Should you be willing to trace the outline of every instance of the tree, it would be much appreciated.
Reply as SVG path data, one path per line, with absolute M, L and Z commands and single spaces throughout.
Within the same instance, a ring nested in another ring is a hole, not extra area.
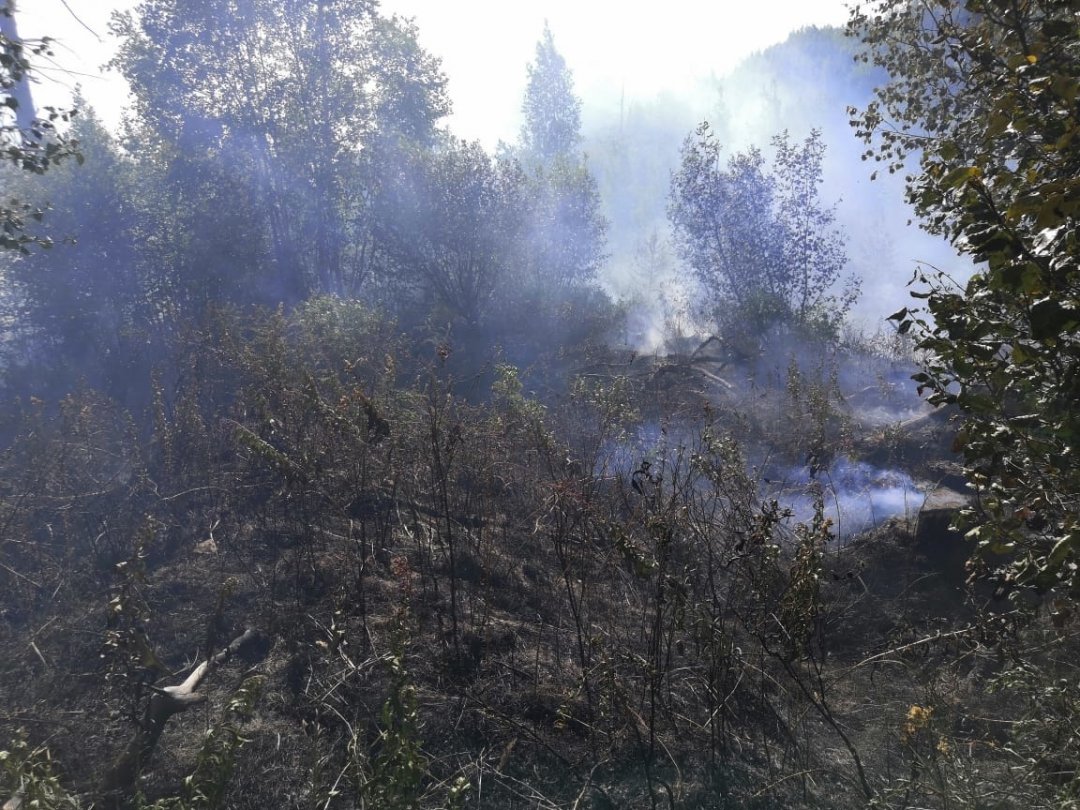
M 556 49 L 549 25 L 545 22 L 542 38 L 537 44 L 535 61 L 528 66 L 528 79 L 522 110 L 524 121 L 521 131 L 521 143 L 524 154 L 532 160 L 544 164 L 550 164 L 558 158 L 576 157 L 581 144 L 581 103 L 574 91 L 572 74 L 563 57 Z
M 530 174 L 531 209 L 527 243 L 532 286 L 539 292 L 549 287 L 562 287 L 592 280 L 604 260 L 607 223 L 601 214 L 598 188 L 581 151 L 581 103 L 574 93 L 572 74 L 555 46 L 550 27 L 545 23 L 543 35 L 537 45 L 535 61 L 528 66 L 528 80 L 522 108 L 524 122 L 521 130 L 520 149 L 521 161 Z
M 375 206 L 375 240 L 394 272 L 391 290 L 399 299 L 403 293 L 424 303 L 425 312 L 440 312 L 474 327 L 480 322 L 499 286 L 506 284 L 517 261 L 523 239 L 525 178 L 518 163 L 511 159 L 492 160 L 478 143 L 469 143 L 449 137 L 435 149 L 416 147 L 402 153 L 391 182 L 384 183 Z
M 382 18 L 372 0 L 253 0 L 237 3 L 226 0 L 143 0 L 132 14 L 115 17 L 114 29 L 123 42 L 114 64 L 131 84 L 141 141 L 154 144 L 169 181 L 193 199 L 206 200 L 205 191 L 210 186 L 223 214 L 229 213 L 232 190 L 252 199 L 255 222 L 238 236 L 253 244 L 263 293 L 255 299 L 295 300 L 313 291 L 354 294 L 371 274 L 368 205 L 377 182 L 379 157 L 400 140 L 432 142 L 438 120 L 450 110 L 438 61 L 418 47 L 414 24 L 396 17 Z
M 1072 459 L 1080 431 L 1080 230 L 1080 42 L 1077 0 L 936 0 L 915 4 L 902 0 L 885 0 L 853 15 L 848 30 L 866 43 L 863 58 L 885 68 L 892 79 L 865 110 L 853 112 L 853 123 L 870 147 L 866 154 L 898 172 L 909 156 L 918 156 L 919 170 L 908 177 L 907 194 L 928 231 L 945 236 L 978 266 L 966 285 L 955 284 L 943 273 L 920 272 L 926 285 L 912 294 L 926 302 L 925 308 L 905 308 L 893 316 L 902 332 L 913 331 L 928 361 L 915 378 L 934 404 L 956 403 L 966 419 L 956 444 L 963 450 L 968 477 L 981 496 L 967 515 L 985 569 L 1007 588 L 1025 586 L 1080 595 L 1080 469 Z
M 23 171 L 40 174 L 70 155 L 78 158 L 77 141 L 66 138 L 57 128 L 57 124 L 69 121 L 74 112 L 46 108 L 47 115 L 44 119 L 37 116 L 28 83 L 32 56 L 51 55 L 48 38 L 29 44 L 19 36 L 16 24 L 14 0 L 0 3 L 0 158 Z M 48 248 L 53 242 L 47 237 L 30 237 L 26 231 L 27 219 L 41 221 L 45 208 L 30 205 L 17 199 L 0 200 L 0 248 L 28 253 L 28 245 L 35 243 Z
M 551 164 L 534 167 L 529 180 L 530 211 L 528 232 L 524 235 L 534 284 L 544 287 L 562 288 L 592 281 L 606 258 L 605 245 L 607 222 L 601 214 L 599 190 L 582 157 L 558 156 Z
M 46 197 L 50 202 L 48 230 L 64 240 L 48 253 L 36 251 L 12 261 L 7 269 L 8 294 L 16 305 L 19 340 L 10 341 L 9 348 L 21 350 L 25 362 L 33 369 L 35 391 L 58 379 L 42 373 L 46 369 L 60 373 L 58 378 L 68 385 L 81 379 L 120 397 L 131 382 L 133 367 L 146 359 L 145 345 L 157 313 L 149 299 L 136 245 L 138 220 L 135 161 L 123 155 L 94 113 L 77 98 L 80 114 L 72 127 L 72 135 L 79 143 L 84 162 L 80 167 L 67 162 L 27 185 L 24 196 L 35 204 Z M 29 237 L 42 239 L 28 226 Z
M 680 257 L 690 267 L 704 291 L 706 314 L 724 331 L 734 328 L 760 336 L 776 325 L 789 325 L 834 335 L 857 295 L 857 282 L 841 277 L 847 261 L 841 234 L 833 227 L 834 211 L 820 203 L 819 192 L 824 145 L 816 130 L 800 145 L 792 144 L 786 133 L 773 139 L 776 156 L 771 170 L 757 148 L 730 157 L 724 166 L 721 145 L 707 123 L 703 123 L 683 144 L 679 169 L 672 178 L 668 213 Z

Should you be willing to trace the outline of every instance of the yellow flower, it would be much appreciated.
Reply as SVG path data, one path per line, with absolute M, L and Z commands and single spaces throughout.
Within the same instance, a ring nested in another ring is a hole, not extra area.
M 933 711 L 932 707 L 924 707 L 917 705 L 913 705 L 908 709 L 907 720 L 918 728 L 923 728 L 928 724 Z
M 909 709 L 905 720 L 901 725 L 901 737 L 906 742 L 916 735 L 920 730 L 928 726 L 933 711 L 932 707 L 924 707 L 917 705 L 912 705 Z

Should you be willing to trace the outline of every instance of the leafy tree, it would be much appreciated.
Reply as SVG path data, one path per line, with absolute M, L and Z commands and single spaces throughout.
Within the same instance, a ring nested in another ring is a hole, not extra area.
M 136 222 L 134 162 L 123 156 L 92 110 L 85 108 L 71 128 L 86 162 L 81 167 L 66 163 L 25 189 L 26 199 L 49 198 L 52 211 L 47 228 L 64 240 L 48 253 L 34 252 L 10 262 L 7 275 L 23 340 L 10 344 L 24 349 L 25 358 L 33 367 L 37 385 L 43 384 L 42 366 L 65 371 L 66 383 L 82 378 L 117 394 L 128 381 L 131 365 L 144 355 L 145 337 L 154 317 L 140 273 L 133 226 Z M 27 236 L 43 240 L 30 228 Z
M 966 285 L 954 284 L 944 273 L 920 273 L 928 285 L 912 294 L 927 301 L 924 309 L 905 308 L 893 316 L 902 332 L 914 331 L 928 360 L 916 379 L 934 404 L 957 403 L 967 419 L 956 444 L 963 450 L 969 477 L 981 496 L 968 515 L 985 561 L 1006 586 L 1024 585 L 1080 592 L 1080 470 L 1071 458 L 1080 432 L 1080 227 L 1080 42 L 1077 0 L 975 0 L 910 3 L 905 0 L 884 0 L 854 14 L 848 29 L 867 45 L 863 58 L 884 67 L 892 77 L 873 104 L 854 114 L 854 124 L 871 148 L 865 153 L 897 172 L 909 156 L 918 156 L 919 170 L 908 177 L 907 192 L 927 231 L 946 236 L 978 266 Z
M 857 285 L 850 277 L 837 292 L 846 262 L 842 235 L 833 227 L 834 211 L 820 203 L 821 163 L 825 148 L 816 130 L 800 145 L 792 144 L 786 133 L 773 139 L 776 156 L 771 169 L 758 148 L 734 155 L 723 164 L 721 144 L 705 122 L 684 142 L 679 170 L 673 175 L 668 212 L 679 255 L 690 267 L 704 291 L 706 313 L 725 331 L 731 329 L 762 335 L 772 327 L 785 324 L 831 334 L 837 330 L 857 294 Z
M 511 159 L 492 160 L 478 143 L 469 143 L 449 137 L 436 149 L 415 148 L 401 154 L 392 182 L 383 184 L 375 209 L 375 241 L 393 273 L 390 288 L 395 297 L 407 296 L 422 303 L 426 313 L 438 312 L 476 326 L 485 314 L 498 287 L 506 283 L 517 261 L 524 221 L 524 177 L 519 165 Z
M 57 124 L 69 122 L 72 112 L 46 108 L 46 118 L 37 117 L 28 83 L 32 56 L 51 55 L 49 39 L 28 43 L 17 32 L 14 0 L 0 3 L 0 159 L 24 171 L 40 175 L 67 156 L 79 157 L 76 141 L 67 137 L 57 129 Z M 16 199 L 0 200 L 0 249 L 11 250 L 28 253 L 28 245 L 35 243 L 48 248 L 53 242 L 47 237 L 31 237 L 26 230 L 28 220 L 41 220 L 45 209 Z
M 234 190 L 250 200 L 254 220 L 236 236 L 252 244 L 257 266 L 270 268 L 261 298 L 295 299 L 315 290 L 353 294 L 371 274 L 368 208 L 380 155 L 399 139 L 431 142 L 438 120 L 450 110 L 438 62 L 417 45 L 415 25 L 396 17 L 380 17 L 376 2 L 340 0 L 259 0 L 238 4 L 224 0 L 143 0 L 130 15 L 115 17 L 114 28 L 124 42 L 114 63 L 132 86 L 140 139 L 156 145 L 159 160 L 170 167 L 166 176 L 193 199 L 205 199 L 206 189 L 214 187 L 223 215 L 236 208 L 227 202 Z
M 601 214 L 598 188 L 583 159 L 559 156 L 549 165 L 535 167 L 529 179 L 530 212 L 526 246 L 534 285 L 564 287 L 592 280 L 606 259 L 605 244 L 607 222 Z

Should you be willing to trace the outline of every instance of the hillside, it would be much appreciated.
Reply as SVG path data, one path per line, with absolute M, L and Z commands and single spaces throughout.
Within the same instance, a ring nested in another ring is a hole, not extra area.
M 1004 800 L 1019 788 L 1002 767 L 1000 724 L 1014 721 L 1016 704 L 986 692 L 999 664 L 983 645 L 964 583 L 963 550 L 949 553 L 948 513 L 919 506 L 945 475 L 948 421 L 937 414 L 884 423 L 874 414 L 911 408 L 910 395 L 890 386 L 903 369 L 895 361 L 843 352 L 807 368 L 727 357 L 715 340 L 686 357 L 600 357 L 582 369 L 562 396 L 544 403 L 527 396 L 513 367 L 495 367 L 489 397 L 477 405 L 458 395 L 453 351 L 415 356 L 387 324 L 355 307 L 326 301 L 286 318 L 221 319 L 191 343 L 174 380 L 158 382 L 152 430 L 144 435 L 117 406 L 87 390 L 71 395 L 57 410 L 29 401 L 13 423 L 4 462 L 5 508 L 7 589 L 3 627 L 3 724 L 50 750 L 51 770 L 66 788 L 88 796 L 139 789 L 148 803 L 181 793 L 193 807 L 337 806 L 644 807 L 863 806 L 868 794 L 939 791 L 940 769 Z M 835 497 L 845 480 L 830 474 L 840 462 L 872 464 L 913 482 L 905 508 L 835 537 L 853 500 Z M 233 639 L 243 640 L 197 690 L 206 701 L 172 717 L 135 765 L 120 753 L 141 733 L 162 687 L 179 684 L 199 661 L 215 660 Z M 815 477 L 774 487 L 776 471 L 800 467 L 811 456 Z M 868 385 L 858 391 L 839 381 L 839 364 Z M 809 503 L 805 524 L 788 515 Z
M 520 139 L 492 150 L 451 131 L 449 77 L 411 19 L 351 0 L 141 0 L 113 18 L 114 69 L 130 90 L 128 116 L 114 133 L 89 109 L 36 108 L 31 85 L 52 58 L 50 41 L 21 38 L 14 3 L 0 0 L 0 593 L 0 799 L 2 810 L 421 809 L 778 808 L 988 810 L 1080 807 L 1080 668 L 1076 611 L 1080 592 L 1080 228 L 1080 1 L 1007 3 L 882 0 L 852 9 L 847 32 L 806 28 L 706 86 L 704 123 L 682 92 L 620 106 L 618 122 L 590 120 L 548 23 L 524 69 Z

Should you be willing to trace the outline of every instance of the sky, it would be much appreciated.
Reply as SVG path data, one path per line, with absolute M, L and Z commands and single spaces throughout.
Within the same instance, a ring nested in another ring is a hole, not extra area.
M 442 59 L 455 111 L 448 124 L 459 137 L 477 138 L 489 146 L 516 139 L 528 63 L 532 60 L 546 20 L 551 27 L 557 46 L 573 71 L 577 90 L 586 107 L 619 97 L 628 103 L 680 91 L 711 74 L 724 75 L 746 56 L 785 39 L 790 32 L 809 25 L 841 25 L 849 15 L 844 0 L 757 0 L 753 2 L 679 0 L 635 5 L 618 0 L 382 0 L 382 11 L 416 18 L 423 47 Z M 133 7 L 135 0 L 19 0 L 17 18 L 23 38 L 50 36 L 55 39 L 53 64 L 42 63 L 35 95 L 38 104 L 63 104 L 76 84 L 108 125 L 118 124 L 126 92 L 122 80 L 99 70 L 116 48 L 107 22 L 113 10 Z

